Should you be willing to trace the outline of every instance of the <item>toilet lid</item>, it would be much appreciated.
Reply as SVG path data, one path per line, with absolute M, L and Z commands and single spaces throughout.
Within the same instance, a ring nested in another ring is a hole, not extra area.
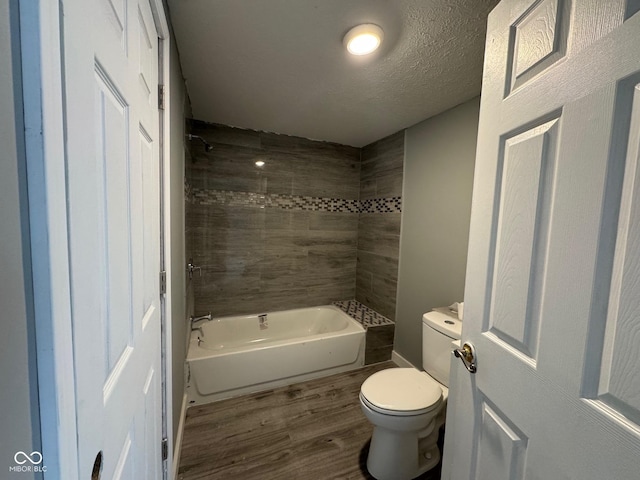
M 415 415 L 428 412 L 440 405 L 443 392 L 440 384 L 433 379 L 427 374 L 414 368 L 391 368 L 376 373 L 370 376 L 361 386 L 361 395 L 372 408 L 381 412 L 398 415 Z

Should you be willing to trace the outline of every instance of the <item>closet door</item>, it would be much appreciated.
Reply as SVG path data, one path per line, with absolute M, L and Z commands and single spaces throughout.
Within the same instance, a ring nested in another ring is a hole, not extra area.
M 95 466 L 102 479 L 162 479 L 161 323 L 159 281 L 160 264 L 159 187 L 158 37 L 149 0 L 73 0 L 64 2 L 64 41 L 68 199 L 74 351 L 77 390 L 79 479 L 90 479 Z

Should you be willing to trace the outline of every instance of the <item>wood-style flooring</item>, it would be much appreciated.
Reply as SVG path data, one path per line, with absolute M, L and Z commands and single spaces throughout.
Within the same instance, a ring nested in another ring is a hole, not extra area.
M 389 361 L 349 372 L 205 405 L 191 407 L 187 412 L 178 478 L 182 480 L 222 479 L 227 480 L 372 479 L 365 467 L 372 427 L 361 412 L 358 395 L 362 382 L 375 371 L 396 366 Z M 420 477 L 421 480 L 439 480 L 441 471 L 437 468 Z

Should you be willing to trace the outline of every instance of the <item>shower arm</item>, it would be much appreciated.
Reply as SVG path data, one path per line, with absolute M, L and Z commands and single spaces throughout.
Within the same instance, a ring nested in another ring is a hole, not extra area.
M 205 139 L 200 136 L 191 134 L 187 134 L 185 135 L 190 141 L 194 139 L 200 140 L 203 144 L 205 149 L 205 152 L 209 152 L 213 150 L 213 146 L 206 141 Z

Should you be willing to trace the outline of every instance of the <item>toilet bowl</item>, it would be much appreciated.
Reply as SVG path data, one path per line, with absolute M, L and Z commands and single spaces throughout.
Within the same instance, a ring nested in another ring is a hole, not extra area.
M 460 321 L 440 312 L 430 312 L 423 316 L 423 365 L 428 364 L 423 372 L 415 368 L 393 368 L 377 372 L 365 380 L 360 389 L 360 405 L 365 416 L 374 426 L 367 461 L 367 468 L 370 474 L 378 480 L 410 480 L 435 467 L 441 458 L 437 444 L 439 429 L 444 423 L 448 388 L 441 383 L 444 378 L 448 384 L 448 363 L 451 351 L 451 341 L 460 337 L 461 326 Z
M 443 391 L 440 385 L 427 374 L 414 368 L 395 368 L 378 372 L 369 377 L 362 385 L 360 395 L 361 408 L 366 417 L 375 427 L 372 437 L 367 462 L 367 469 L 378 480 L 413 478 L 433 468 L 439 461 L 439 453 L 436 445 L 438 432 L 441 423 L 439 414 L 443 403 Z

